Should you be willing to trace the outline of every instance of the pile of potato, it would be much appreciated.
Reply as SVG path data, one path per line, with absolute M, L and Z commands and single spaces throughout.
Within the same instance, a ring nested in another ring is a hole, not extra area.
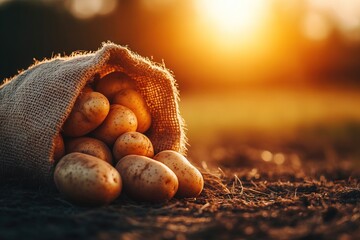
M 107 204 L 117 198 L 123 190 L 128 197 L 138 201 L 161 202 L 169 200 L 175 196 L 182 197 L 196 197 L 201 193 L 204 183 L 201 173 L 183 156 L 177 152 L 170 150 L 165 150 L 154 155 L 153 145 L 145 133 L 151 127 L 151 114 L 147 105 L 141 94 L 137 90 L 133 80 L 121 72 L 113 72 L 96 81 L 83 89 L 63 126 L 62 131 L 55 139 L 54 159 L 57 163 L 54 174 L 54 180 L 58 189 L 66 199 L 76 204 L 93 206 Z

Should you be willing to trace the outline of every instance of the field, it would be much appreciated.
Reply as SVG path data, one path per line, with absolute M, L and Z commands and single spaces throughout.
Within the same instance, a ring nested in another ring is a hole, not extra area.
M 280 89 L 272 91 L 265 89 L 222 93 L 182 94 L 181 111 L 188 125 L 189 149 L 188 158 L 201 169 L 205 179 L 205 189 L 197 199 L 173 199 L 167 203 L 154 205 L 135 202 L 123 195 L 109 206 L 98 208 L 84 208 L 73 205 L 62 199 L 56 191 L 42 188 L 33 189 L 21 187 L 14 184 L 1 184 L 0 189 L 0 239 L 206 239 L 336 239 L 343 240 L 360 238 L 360 110 L 360 91 L 350 90 L 321 89 L 303 90 L 288 90 Z

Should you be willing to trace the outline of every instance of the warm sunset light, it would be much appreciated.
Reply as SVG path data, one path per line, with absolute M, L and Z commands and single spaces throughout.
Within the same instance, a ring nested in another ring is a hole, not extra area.
M 332 16 L 334 21 L 338 24 L 345 30 L 356 29 L 360 27 L 360 1 L 352 0 L 353 1 L 331 0 L 309 0 L 308 3 L 311 9 L 317 10 L 325 13 Z
M 335 26 L 348 41 L 360 41 L 360 1 L 352 0 L 353 1 L 329 0 L 308 0 L 308 6 L 310 14 L 307 15 L 311 17 L 306 19 L 305 18 L 304 31 L 305 36 L 312 40 L 322 40 L 326 38 L 329 32 L 329 26 Z M 314 20 L 314 24 L 312 24 L 312 20 Z
M 76 17 L 80 19 L 88 19 L 93 17 L 97 15 L 105 15 L 111 13 L 115 8 L 117 4 L 117 0 L 109 0 L 105 1 L 101 0 L 71 0 L 66 2 L 68 8 L 71 13 Z
M 254 32 L 261 23 L 265 14 L 265 11 L 267 6 L 266 1 L 256 0 L 199 0 L 196 2 L 198 11 L 200 12 L 205 22 L 211 23 L 211 25 L 215 27 L 217 31 L 223 34 L 229 35 L 246 34 L 250 34 Z
M 195 239 L 199 240 L 218 239 L 311 239 L 360 240 L 360 0 L 0 0 L 0 239 L 91 239 L 95 240 L 130 239 Z
M 315 40 L 323 40 L 327 38 L 330 33 L 331 27 L 329 22 L 320 14 L 313 12 L 307 14 L 304 18 L 302 27 L 303 29 L 303 34 L 310 39 Z

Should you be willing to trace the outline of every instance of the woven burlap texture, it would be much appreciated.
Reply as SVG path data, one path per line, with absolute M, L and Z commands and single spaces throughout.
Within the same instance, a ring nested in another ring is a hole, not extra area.
M 54 138 L 61 128 L 83 87 L 97 76 L 102 76 L 113 71 L 121 71 L 129 75 L 135 82 L 139 91 L 143 96 L 149 107 L 152 117 L 152 125 L 147 134 L 154 146 L 155 152 L 170 149 L 186 154 L 186 139 L 183 120 L 180 114 L 178 105 L 179 99 L 177 87 L 173 76 L 165 67 L 155 63 L 132 52 L 128 48 L 111 43 L 104 43 L 101 49 L 93 53 L 75 53 L 67 57 L 57 57 L 37 63 L 0 86 L 0 179 L 17 178 L 23 181 L 46 183 L 53 182 L 52 178 L 54 166 L 53 161 Z

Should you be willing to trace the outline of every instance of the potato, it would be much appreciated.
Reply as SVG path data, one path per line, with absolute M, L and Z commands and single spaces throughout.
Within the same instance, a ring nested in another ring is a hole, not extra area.
M 61 194 L 69 201 L 76 204 L 88 206 L 96 206 L 108 204 L 118 197 L 122 189 L 122 182 L 118 171 L 108 163 L 96 157 L 81 153 L 71 153 L 66 155 L 60 160 L 55 169 L 54 176 L 54 180 L 57 187 Z
M 65 150 L 64 141 L 62 135 L 59 133 L 55 136 L 54 141 L 54 150 L 53 159 L 55 163 L 62 158 L 65 154 Z
M 117 163 L 116 168 L 122 177 L 124 192 L 131 198 L 135 200 L 153 202 L 162 202 L 167 201 L 173 197 L 178 189 L 178 180 L 175 174 L 165 165 L 159 162 L 144 156 L 132 155 L 128 155 L 123 158 Z
M 151 116 L 150 111 L 142 95 L 133 89 L 124 89 L 117 93 L 114 97 L 112 101 L 113 104 L 119 104 L 124 106 L 127 107 L 134 112 L 137 118 L 138 123 L 137 132 L 141 132 L 142 133 L 146 132 L 149 128 L 151 124 Z
M 107 162 L 112 165 L 112 154 L 110 150 L 106 144 L 99 140 L 94 138 L 86 137 L 81 137 L 79 138 L 71 139 L 66 142 L 66 153 L 78 152 L 83 153 L 94 156 Z
M 114 144 L 113 149 L 113 153 L 115 161 L 116 162 L 125 156 L 133 154 L 138 155 L 145 156 L 150 158 L 154 156 L 154 151 L 153 146 L 151 142 L 148 137 L 138 132 L 126 132 L 118 137 Z
M 198 169 L 193 166 L 185 157 L 177 152 L 170 150 L 166 150 L 161 152 L 154 156 L 154 159 L 164 164 L 170 168 L 176 175 L 178 179 L 179 183 L 179 187 L 176 196 L 181 197 L 195 197 L 199 195 L 203 189 L 204 181 L 202 176 Z
M 64 135 L 72 137 L 77 137 L 82 136 L 90 132 L 100 125 L 104 120 L 109 112 L 110 104 L 107 98 L 102 94 L 97 92 L 85 91 L 87 92 L 82 92 L 76 101 L 74 106 L 70 114 L 65 122 L 63 126 L 63 131 Z
M 95 84 L 95 90 L 105 95 L 110 101 L 111 102 L 114 96 L 120 91 L 127 88 L 136 88 L 135 83 L 129 76 L 124 73 L 120 72 L 113 72 L 109 74 L 98 80 Z
M 129 109 L 121 105 L 115 104 L 110 106 L 110 110 L 108 115 L 102 124 L 96 129 L 91 133 L 94 137 L 104 142 L 110 146 L 112 146 L 118 137 L 125 132 L 134 131 L 137 129 L 137 120 L 135 114 Z

